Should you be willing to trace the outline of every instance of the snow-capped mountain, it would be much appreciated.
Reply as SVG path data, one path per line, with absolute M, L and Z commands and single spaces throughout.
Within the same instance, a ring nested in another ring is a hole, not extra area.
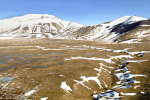
M 112 42 L 119 41 L 125 41 L 131 39 L 135 39 L 147 36 L 148 35 L 143 35 L 146 33 L 150 33 L 150 20 L 142 17 L 136 16 L 125 16 L 112 21 L 96 25 L 90 26 L 88 26 L 80 24 L 74 22 L 64 21 L 52 15 L 43 14 L 45 15 L 39 14 L 30 14 L 22 16 L 6 19 L 0 21 L 0 36 L 20 37 L 37 38 L 50 37 L 48 38 L 75 39 L 93 40 L 100 41 L 108 41 Z M 125 36 L 130 35 L 128 38 Z M 134 33 L 132 32 L 135 30 L 136 30 Z
M 48 37 L 52 38 L 52 37 L 61 33 L 65 30 L 70 29 L 77 29 L 77 28 L 85 26 L 86 25 L 79 24 L 74 22 L 64 21 L 52 15 L 44 14 L 28 14 L 23 16 L 11 18 L 9 19 L 5 19 L 0 21 L 0 35 L 3 36 L 21 37 Z
M 125 16 L 123 17 L 122 17 L 113 21 L 100 24 L 91 26 L 81 27 L 80 29 L 73 31 L 64 31 L 61 35 L 60 37 L 65 38 L 74 39 L 78 39 L 93 40 L 110 41 L 110 42 L 113 41 L 117 41 L 117 39 L 121 38 L 126 33 L 132 30 L 141 26 L 142 25 L 150 25 L 150 23 L 148 23 L 149 20 L 145 18 L 136 16 Z

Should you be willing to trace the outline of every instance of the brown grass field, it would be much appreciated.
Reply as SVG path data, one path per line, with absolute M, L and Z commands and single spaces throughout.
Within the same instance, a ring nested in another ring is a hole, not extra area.
M 124 57 L 110 60 L 116 63 L 108 63 L 107 61 L 96 59 L 99 58 L 108 59 L 112 56 L 126 55 L 130 55 L 125 53 L 119 52 L 109 52 L 111 51 L 96 49 L 99 48 L 104 48 L 116 50 L 123 50 L 126 48 L 131 48 L 127 50 L 130 52 L 143 51 L 150 51 L 150 47 L 149 43 L 133 44 L 124 44 L 116 43 L 118 44 L 113 43 L 109 44 L 96 41 L 67 40 L 55 39 L 27 39 L 23 38 L 17 39 L 0 39 L 0 78 L 5 77 L 15 77 L 15 79 L 11 81 L 0 81 L 1 88 L 0 93 L 0 100 L 16 100 L 23 97 L 23 95 L 29 91 L 34 90 L 38 90 L 31 94 L 27 99 L 34 100 L 42 100 L 39 98 L 48 97 L 48 100 L 91 100 L 93 99 L 92 95 L 96 93 L 100 93 L 106 89 L 110 89 L 117 83 L 114 83 L 118 81 L 116 77 L 111 76 L 119 61 L 128 59 L 128 57 Z M 131 61 L 127 67 L 131 74 L 139 74 L 148 76 L 146 77 L 137 77 L 133 78 L 137 81 L 140 81 L 140 83 L 133 83 L 131 88 L 115 88 L 114 90 L 118 92 L 129 93 L 135 93 L 138 95 L 132 96 L 122 96 L 121 100 L 149 100 L 150 86 L 150 52 L 144 54 L 147 56 L 139 57 L 134 56 L 136 55 L 131 55 L 132 57 L 131 60 L 146 60 L 148 61 L 143 61 L 136 63 Z M 84 81 L 80 76 L 85 76 L 86 78 L 91 77 L 97 77 L 100 83 L 102 88 L 98 85 L 96 81 L 92 80 Z M 60 87 L 62 82 L 66 82 L 66 84 L 73 90 L 68 92 Z M 94 70 L 96 68 L 102 70 L 100 71 Z M 82 57 L 74 59 L 71 57 Z M 138 84 L 140 87 L 135 88 Z M 82 84 L 77 82 L 77 81 L 82 82 Z M 8 85 L 4 87 L 4 84 Z M 23 98 L 18 100 L 24 100 Z M 90 89 L 86 88 L 89 87 Z

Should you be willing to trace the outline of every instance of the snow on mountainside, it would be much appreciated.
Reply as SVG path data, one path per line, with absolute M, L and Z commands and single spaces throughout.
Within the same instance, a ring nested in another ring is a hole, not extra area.
M 96 25 L 90 26 L 88 26 L 80 24 L 74 22 L 64 21 L 52 15 L 44 14 L 29 14 L 23 16 L 6 19 L 0 21 L 0 36 L 3 37 L 19 37 L 38 38 L 46 38 L 46 37 L 50 38 L 69 39 L 77 39 L 90 40 L 103 41 L 107 41 L 114 42 L 120 40 L 125 41 L 123 40 L 128 40 L 126 36 L 126 39 L 123 38 L 123 37 L 132 31 L 140 27 L 145 27 L 148 29 L 144 29 L 143 32 L 149 33 L 150 21 L 150 20 L 147 19 L 142 17 L 136 16 L 125 16 L 112 21 Z M 131 35 L 129 39 L 136 39 L 139 37 L 136 35 L 143 35 L 146 33 L 139 33 L 138 29 L 132 37 Z
M 145 23 L 149 20 L 147 19 L 142 17 L 134 16 L 125 16 L 118 19 L 114 20 L 113 21 L 104 23 L 97 25 L 82 27 L 80 29 L 73 31 L 64 31 L 62 35 L 59 37 L 70 39 L 76 39 L 93 40 L 108 41 L 112 42 L 113 41 L 117 41 L 117 39 L 121 38 L 124 34 L 125 33 L 126 33 L 140 26 L 141 25 L 143 25 L 142 23 L 144 22 L 144 25 L 149 25 L 150 25 L 149 23 Z
M 52 37 L 63 32 L 63 30 L 70 28 L 77 28 L 85 26 L 77 23 L 73 23 L 68 21 L 64 21 L 52 15 L 44 14 L 28 14 L 23 16 L 11 18 L 9 19 L 5 19 L 0 21 L 0 35 L 3 36 L 21 37 Z

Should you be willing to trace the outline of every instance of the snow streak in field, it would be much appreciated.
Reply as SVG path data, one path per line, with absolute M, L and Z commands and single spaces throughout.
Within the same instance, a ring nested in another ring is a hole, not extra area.
M 69 59 L 64 58 L 66 59 L 64 60 L 68 60 L 79 59 L 92 60 L 97 60 L 104 61 L 108 63 L 115 63 L 110 60 L 114 59 L 118 59 L 117 58 L 121 59 L 122 58 L 134 58 L 132 56 L 128 55 L 120 55 L 118 56 L 108 56 L 111 57 L 107 59 L 105 58 L 98 58 L 94 57 L 90 58 L 84 57 L 72 57 Z
M 68 92 L 73 90 L 65 83 L 67 82 L 62 82 L 60 87 L 65 90 L 69 93 L 71 92 Z

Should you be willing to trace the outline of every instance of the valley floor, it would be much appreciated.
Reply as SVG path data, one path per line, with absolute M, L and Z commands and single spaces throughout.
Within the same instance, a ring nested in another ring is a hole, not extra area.
M 15 39 L 1 39 L 0 42 L 0 99 L 11 100 L 28 100 L 26 99 L 34 100 L 92 100 L 94 95 L 95 96 L 102 93 L 102 92 L 106 93 L 108 91 L 115 91 L 118 93 L 118 97 L 114 97 L 113 99 L 130 100 L 148 100 L 150 97 L 149 95 L 150 91 L 150 48 L 148 43 L 127 44 L 113 43 L 108 44 L 95 41 L 70 40 L 52 39 L 26 39 L 22 38 L 18 39 Z M 135 82 L 127 82 L 124 84 L 118 83 L 123 81 L 119 77 L 123 77 L 124 73 L 129 74 L 130 79 L 133 78 Z M 126 67 L 125 71 L 121 72 L 122 69 L 118 67 L 118 62 L 124 61 L 128 60 L 129 63 Z M 146 55 L 140 57 L 136 56 L 141 53 Z M 107 99 L 110 97 L 101 97 Z M 95 100 L 100 100 L 99 98 Z

